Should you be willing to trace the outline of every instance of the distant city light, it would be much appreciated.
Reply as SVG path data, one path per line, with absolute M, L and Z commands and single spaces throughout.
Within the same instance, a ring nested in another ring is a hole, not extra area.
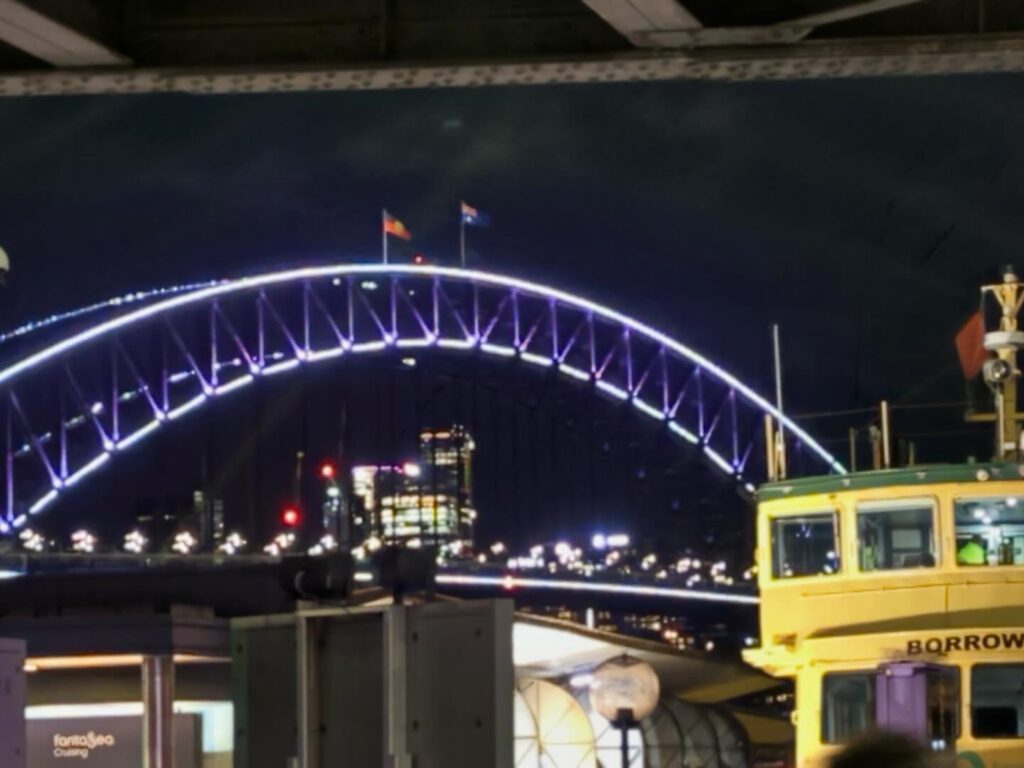
M 181 531 L 175 534 L 171 547 L 172 551 L 182 554 L 189 554 L 195 551 L 198 547 L 199 541 L 192 532 L 187 531 Z
M 405 474 L 410 477 L 419 477 L 421 474 L 421 467 L 417 464 L 410 462 L 404 464 L 402 468 L 404 473 Z
M 247 543 L 246 539 L 238 532 L 230 532 L 218 546 L 218 551 L 224 554 L 231 555 L 235 554 L 242 550 L 246 547 Z
M 136 529 L 125 534 L 123 545 L 123 549 L 127 552 L 135 554 L 141 554 L 148 548 L 148 540 L 142 531 Z
M 592 546 L 594 549 L 601 550 L 607 548 L 607 540 L 604 534 L 595 534 L 592 538 Z
M 72 543 L 71 548 L 74 552 L 83 553 L 94 553 L 98 544 L 98 540 L 96 536 L 87 530 L 81 529 L 72 533 L 71 538 Z
M 297 527 L 301 521 L 301 514 L 297 507 L 289 506 L 284 508 L 281 514 L 281 523 L 287 527 L 292 528 Z
M 334 479 L 336 472 L 335 466 L 329 462 L 324 462 L 320 468 L 320 473 L 321 477 L 327 480 Z
M 264 547 L 264 552 L 273 556 L 279 556 L 283 552 L 292 548 L 296 540 L 295 534 L 291 532 L 278 534 L 271 543 Z
M 628 547 L 630 543 L 630 538 L 627 534 L 623 534 L 612 534 L 607 536 L 606 540 L 607 546 L 613 548 L 624 547 Z
M 39 533 L 29 528 L 22 530 L 19 536 L 23 547 L 27 550 L 35 552 L 43 552 L 46 547 L 46 543 L 44 537 Z
M 416 358 L 412 357 L 404 357 L 401 361 L 404 366 L 411 367 L 415 367 L 417 363 Z

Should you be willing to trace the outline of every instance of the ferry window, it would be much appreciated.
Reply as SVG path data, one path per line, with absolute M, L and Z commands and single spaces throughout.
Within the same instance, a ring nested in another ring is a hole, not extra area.
M 976 566 L 1024 564 L 1024 497 L 1016 496 L 956 500 L 954 513 L 957 559 L 960 566 Z
M 772 559 L 772 570 L 774 578 L 784 578 L 835 573 L 839 570 L 838 537 L 836 515 L 830 511 L 793 517 L 776 518 L 771 521 Z
M 875 671 L 868 672 L 842 673 L 826 674 L 823 679 L 822 723 L 822 743 L 841 743 L 847 741 L 874 726 L 876 717 L 875 686 Z
M 860 571 L 873 571 L 932 567 L 936 564 L 934 526 L 934 505 L 929 499 L 920 499 L 860 504 L 857 509 L 858 556 Z
M 975 665 L 972 670 L 971 693 L 972 717 L 972 735 L 977 738 L 1024 738 L 1024 664 Z

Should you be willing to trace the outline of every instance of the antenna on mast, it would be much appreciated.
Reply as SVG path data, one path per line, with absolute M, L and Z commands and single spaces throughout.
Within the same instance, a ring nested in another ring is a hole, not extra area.
M 1024 301 L 1024 288 L 1013 267 L 1008 265 L 1003 268 L 1003 279 L 1001 283 L 983 286 L 981 290 L 983 303 L 986 296 L 991 295 L 995 298 L 1000 308 L 999 330 L 985 331 L 983 338 L 984 350 L 995 354 L 982 364 L 983 377 L 994 397 L 994 414 L 977 414 L 972 420 L 993 420 L 996 426 L 995 455 L 997 459 L 1013 458 L 1019 460 L 1021 456 L 1021 424 L 1024 414 L 1018 411 L 1018 389 L 1021 373 L 1017 363 L 1018 352 L 1024 347 L 1024 333 L 1019 326 L 1019 317 Z
M 782 418 L 783 408 L 782 369 L 779 324 L 772 325 L 773 339 L 773 349 L 776 397 L 776 409 L 779 415 L 778 429 L 774 431 L 774 442 L 770 449 L 773 453 L 773 460 L 769 463 L 780 479 L 785 479 L 787 475 L 785 432 L 784 424 Z

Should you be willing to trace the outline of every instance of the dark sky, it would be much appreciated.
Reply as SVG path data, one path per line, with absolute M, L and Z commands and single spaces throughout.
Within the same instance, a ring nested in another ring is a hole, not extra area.
M 455 257 L 457 203 L 461 197 L 493 215 L 494 226 L 470 233 L 473 265 L 546 281 L 613 305 L 675 334 L 761 389 L 769 389 L 769 324 L 783 323 L 788 406 L 795 412 L 860 407 L 884 396 L 909 402 L 953 401 L 963 396 L 950 337 L 977 303 L 978 280 L 1018 254 L 1024 198 L 1024 170 L 1018 150 L 1024 131 L 1024 107 L 1019 76 L 959 77 L 738 84 L 693 83 L 208 97 L 171 95 L 0 100 L 0 244 L 10 253 L 15 269 L 0 307 L 3 326 L 131 289 L 262 271 L 284 264 L 375 259 L 379 248 L 379 209 L 386 204 L 417 236 L 417 246 L 438 261 Z

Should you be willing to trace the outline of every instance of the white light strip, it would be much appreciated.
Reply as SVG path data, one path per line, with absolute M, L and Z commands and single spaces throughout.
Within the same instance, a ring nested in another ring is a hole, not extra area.
M 262 369 L 261 374 L 266 376 L 270 376 L 279 373 L 294 369 L 300 365 L 301 361 L 295 357 L 276 364 L 268 366 Z
M 207 394 L 203 393 L 196 396 L 182 405 L 168 412 L 167 416 L 168 420 L 174 420 L 180 417 L 204 403 L 208 398 Z
M 479 347 L 486 353 L 503 357 L 513 357 L 516 355 L 516 351 L 513 347 L 502 345 L 498 345 L 490 343 L 482 343 Z
M 780 412 L 768 401 L 724 369 L 689 347 L 648 325 L 605 306 L 566 292 L 528 281 L 488 272 L 433 265 L 420 266 L 403 264 L 359 264 L 301 268 L 227 281 L 174 296 L 101 323 L 58 342 L 23 359 L 0 371 L 0 384 L 8 383 L 22 373 L 101 336 L 107 335 L 151 317 L 185 306 L 196 304 L 212 298 L 289 282 L 352 275 L 444 277 L 497 286 L 535 295 L 576 308 L 625 327 L 689 360 L 719 379 L 761 410 L 770 414 L 838 473 L 846 474 L 844 466 L 797 424 Z M 547 361 L 543 365 L 551 365 L 550 358 L 539 358 Z M 385 345 L 379 342 L 377 349 L 383 349 Z
M 708 458 L 721 468 L 725 472 L 729 474 L 735 475 L 736 471 L 734 467 L 710 446 L 705 445 L 703 449 Z
M 127 437 L 117 443 L 116 448 L 120 450 L 127 449 L 142 439 L 160 426 L 162 420 L 154 419 Z
M 624 401 L 628 399 L 629 397 L 628 393 L 624 390 L 603 380 L 597 380 L 596 383 L 597 388 L 616 398 Z
M 754 605 L 759 604 L 759 598 L 755 596 L 726 594 L 678 588 L 576 581 L 567 580 L 530 578 L 511 576 L 491 576 L 448 574 L 437 574 L 436 583 L 457 586 L 477 586 L 500 587 L 505 589 L 530 588 L 575 591 L 595 593 L 621 594 L 714 602 Z
M 442 348 L 449 349 L 466 350 L 474 348 L 477 344 L 476 340 L 470 339 L 454 339 L 440 338 L 436 340 L 436 345 Z
M 663 412 L 651 406 L 638 398 L 633 398 L 632 403 L 636 408 L 655 419 L 660 421 L 664 421 L 666 417 Z
M 58 492 L 55 490 L 51 490 L 40 498 L 29 507 L 29 514 L 36 514 L 58 498 Z
M 373 574 L 369 572 L 359 571 L 354 572 L 354 581 L 362 583 L 368 583 L 373 581 Z
M 346 351 L 344 347 L 339 346 L 312 352 L 308 354 L 307 359 L 310 362 L 320 361 L 321 360 L 335 358 L 343 355 Z
M 384 341 L 379 341 L 375 342 L 367 342 L 352 344 L 349 350 L 354 353 L 359 353 L 379 351 L 386 349 L 387 345 Z
M 127 304 L 136 303 L 153 298 L 162 297 L 189 292 L 216 285 L 218 281 L 206 281 L 198 283 L 139 291 L 65 312 L 55 314 L 41 320 L 28 322 L 19 327 L 7 332 L 0 334 L 0 344 L 15 338 L 22 336 L 69 319 L 74 319 L 104 309 L 114 308 Z
M 246 375 L 236 378 L 222 385 L 217 386 L 214 391 L 216 395 L 223 395 L 243 387 L 253 382 L 255 377 L 247 373 Z
M 529 352 L 521 351 L 520 354 L 520 358 L 525 361 L 543 367 L 550 367 L 555 364 L 551 357 L 537 355 Z
M 589 382 L 591 378 L 589 374 L 582 370 L 570 365 L 561 362 L 558 366 L 559 371 L 571 377 L 584 382 Z
M 64 487 L 70 487 L 78 483 L 84 477 L 101 467 L 110 460 L 111 456 L 110 452 L 103 452 L 90 461 L 66 479 L 63 483 Z
M 398 339 L 395 344 L 398 348 L 419 348 L 428 347 L 434 344 L 435 340 L 426 337 L 422 338 Z
M 692 444 L 695 445 L 699 444 L 699 440 L 697 436 L 676 422 L 674 421 L 668 421 L 668 428 L 673 432 Z

